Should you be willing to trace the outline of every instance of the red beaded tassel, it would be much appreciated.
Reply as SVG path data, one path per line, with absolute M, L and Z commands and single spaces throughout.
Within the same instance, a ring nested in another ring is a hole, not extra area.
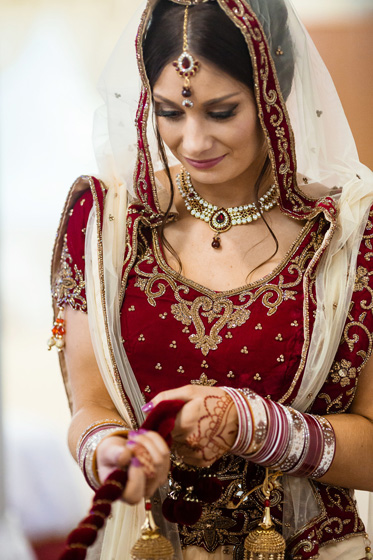
M 80 522 L 77 528 L 72 531 L 69 535 L 66 544 L 66 548 L 60 557 L 60 560 L 83 560 L 86 558 L 87 550 L 96 540 L 98 532 L 103 526 L 111 511 L 112 503 L 121 496 L 125 488 L 127 481 L 127 471 L 117 469 L 106 480 L 96 493 L 93 499 L 92 506 L 87 517 Z
M 128 477 L 127 470 L 117 469 L 109 476 L 104 483 L 97 491 L 94 496 L 92 506 L 88 516 L 80 522 L 77 528 L 72 531 L 68 537 L 65 550 L 58 560 L 85 560 L 87 553 L 87 549 L 95 542 L 98 533 L 111 513 L 112 503 L 121 497 L 125 489 Z M 142 426 L 144 429 L 157 431 L 166 441 L 170 446 L 172 442 L 171 433 L 174 427 L 176 416 L 186 402 L 179 400 L 172 401 L 163 401 L 148 415 Z M 150 502 L 147 502 L 147 525 L 155 531 L 156 527 L 150 511 Z M 168 551 L 165 543 L 159 539 L 161 535 L 157 539 L 161 546 L 162 550 Z M 143 530 L 143 536 L 147 533 L 145 524 Z M 151 555 L 146 558 L 153 558 Z M 164 560 L 169 560 L 166 556 Z

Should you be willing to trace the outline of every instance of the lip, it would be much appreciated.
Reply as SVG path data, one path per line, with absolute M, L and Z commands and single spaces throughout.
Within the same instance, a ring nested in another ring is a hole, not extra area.
M 197 169 L 207 169 L 213 167 L 222 161 L 226 156 L 226 154 L 224 154 L 224 155 L 217 158 L 206 160 L 196 160 L 190 159 L 185 157 L 185 159 L 188 163 L 189 164 Z

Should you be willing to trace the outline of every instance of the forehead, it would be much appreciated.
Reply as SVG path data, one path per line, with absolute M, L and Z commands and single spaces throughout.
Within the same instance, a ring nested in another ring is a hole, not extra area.
M 200 64 L 199 69 L 196 75 L 190 79 L 190 85 L 193 95 L 201 102 L 209 99 L 222 97 L 231 94 L 235 92 L 244 93 L 252 98 L 252 93 L 250 89 L 242 83 L 236 80 L 207 61 L 199 60 Z M 185 79 L 179 75 L 172 63 L 166 65 L 154 86 L 153 92 L 155 96 L 159 95 L 174 100 L 179 100 Z

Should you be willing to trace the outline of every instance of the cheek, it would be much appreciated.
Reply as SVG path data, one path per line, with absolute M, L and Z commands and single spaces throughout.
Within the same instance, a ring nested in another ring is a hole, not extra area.
M 246 129 L 243 126 L 242 132 L 242 136 L 241 140 L 246 143 L 247 146 L 258 153 L 262 151 L 265 143 L 265 137 L 258 118 L 256 114 L 254 119 L 252 118 L 249 125 Z M 246 139 L 243 139 L 245 135 Z
M 246 125 L 241 121 L 240 125 L 236 127 L 233 134 L 230 134 L 230 144 L 233 149 L 241 153 L 248 153 L 259 152 L 263 148 L 264 142 L 264 135 L 260 127 L 253 123 Z
M 157 119 L 157 126 L 161 137 L 163 141 L 171 150 L 175 148 L 178 144 L 178 138 L 177 127 L 166 122 L 162 119 Z

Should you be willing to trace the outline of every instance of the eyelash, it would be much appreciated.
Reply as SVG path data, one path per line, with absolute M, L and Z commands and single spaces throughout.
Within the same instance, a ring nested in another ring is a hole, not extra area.
M 228 111 L 214 112 L 207 113 L 209 117 L 215 120 L 225 120 L 230 118 L 236 115 L 237 104 L 236 106 L 229 110 Z M 164 111 L 160 110 L 156 112 L 156 116 L 161 117 L 167 118 L 173 120 L 178 120 L 182 117 L 183 113 L 179 111 Z

